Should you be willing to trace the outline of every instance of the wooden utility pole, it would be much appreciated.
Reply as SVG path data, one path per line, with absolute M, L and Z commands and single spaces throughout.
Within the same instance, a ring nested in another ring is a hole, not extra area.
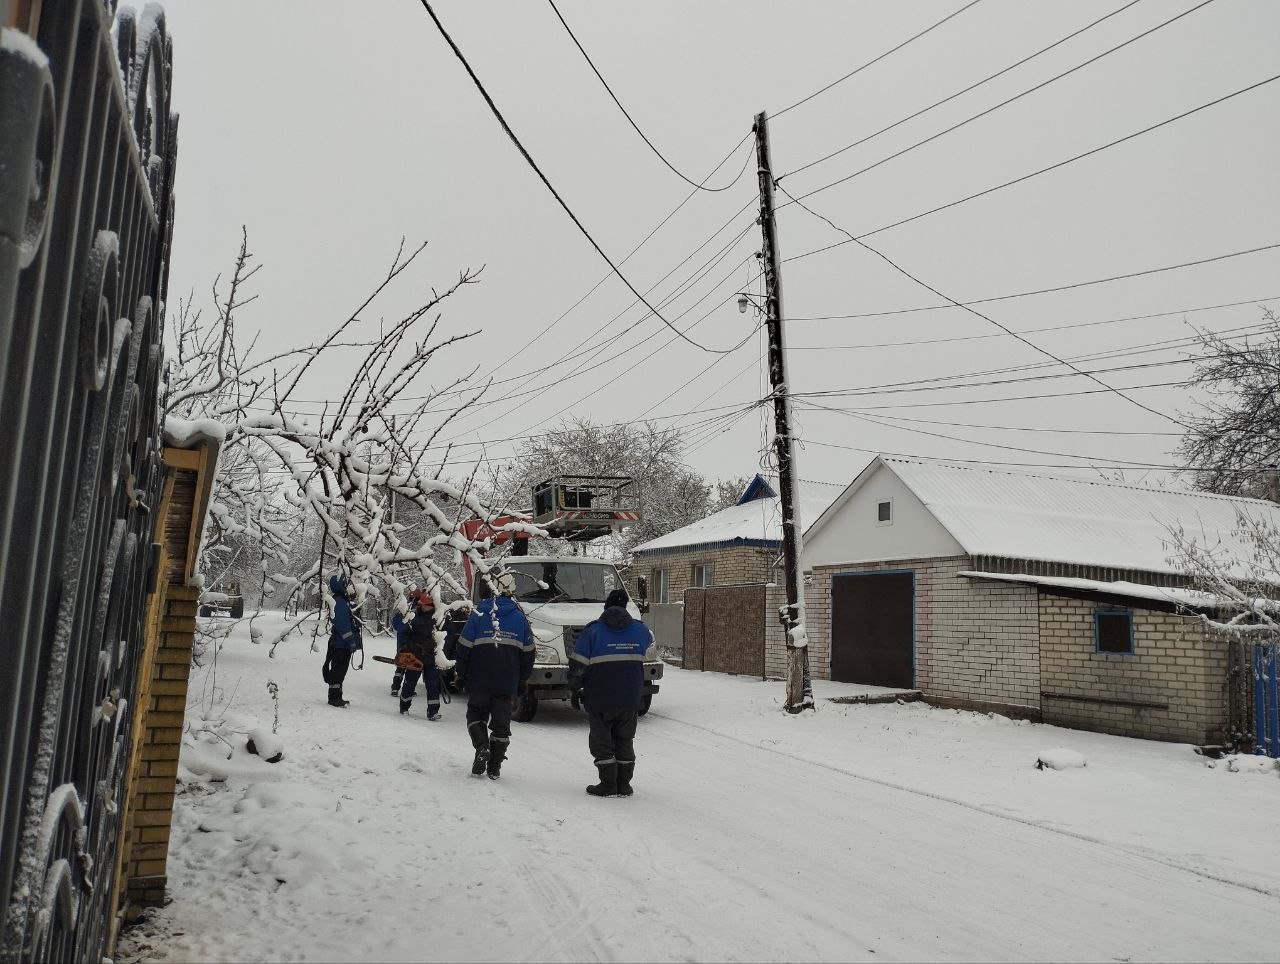
M 790 395 L 786 376 L 785 343 L 782 324 L 782 294 L 779 250 L 774 210 L 774 181 L 771 167 L 767 113 L 756 114 L 754 127 L 757 151 L 761 225 L 763 240 L 761 256 L 765 283 L 765 314 L 768 338 L 769 372 L 775 415 L 775 439 L 782 517 L 783 555 L 787 603 L 779 614 L 785 631 L 788 658 L 786 708 L 791 714 L 813 708 L 799 562 L 802 550 L 802 530 L 795 482 Z

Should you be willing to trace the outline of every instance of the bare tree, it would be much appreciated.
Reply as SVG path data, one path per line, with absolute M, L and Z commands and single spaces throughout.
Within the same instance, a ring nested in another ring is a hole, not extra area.
M 1262 332 L 1239 341 L 1212 333 L 1202 333 L 1200 340 L 1204 352 L 1197 362 L 1193 383 L 1210 395 L 1205 407 L 1184 417 L 1189 429 L 1178 447 L 1179 459 L 1193 475 L 1197 487 L 1210 491 L 1280 500 L 1274 470 L 1280 466 L 1280 318 L 1271 308 L 1263 308 L 1264 324 Z
M 372 337 L 354 336 L 360 316 L 404 275 L 426 244 L 406 254 L 402 243 L 387 273 L 360 304 L 320 341 L 259 358 L 254 340 L 242 347 L 236 331 L 238 312 L 256 298 L 245 287 L 258 270 L 244 234 L 228 287 L 213 283 L 216 316 L 206 324 L 188 303 L 178 311 L 175 354 L 166 401 L 167 427 L 176 434 L 201 428 L 223 436 L 202 557 L 202 572 L 249 571 L 258 579 L 257 598 L 309 604 L 293 626 L 313 620 L 313 637 L 319 633 L 326 601 L 325 572 L 351 577 L 361 600 L 371 591 L 401 595 L 407 581 L 418 582 L 434 597 L 442 620 L 445 597 L 466 595 L 454 564 L 464 553 L 483 578 L 490 578 L 492 566 L 482 555 L 487 545 L 466 540 L 457 529 L 462 518 L 494 515 L 477 497 L 473 477 L 456 483 L 445 478 L 450 448 L 436 443 L 444 428 L 483 395 L 484 386 L 471 385 L 474 369 L 410 399 L 406 392 L 439 354 L 454 351 L 477 332 L 437 338 L 442 303 L 478 279 L 480 271 L 465 270 L 444 290 L 430 289 L 417 306 Z M 291 398 L 317 360 L 338 348 L 356 359 L 336 400 L 313 418 L 294 413 Z M 297 547 L 309 534 L 319 554 L 300 569 L 295 558 Z M 391 519 L 391 501 L 414 512 L 411 524 Z M 537 530 L 516 522 L 500 528 Z

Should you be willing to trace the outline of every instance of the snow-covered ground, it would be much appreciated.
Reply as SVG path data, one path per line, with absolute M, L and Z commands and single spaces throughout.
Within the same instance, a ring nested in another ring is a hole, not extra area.
M 792 718 L 780 710 L 781 684 L 670 669 L 651 712 L 640 724 L 634 798 L 597 800 L 582 793 L 594 775 L 586 745 L 586 720 L 563 704 L 544 704 L 535 723 L 517 726 L 502 780 L 472 779 L 462 702 L 446 706 L 442 722 L 426 722 L 422 698 L 407 719 L 387 692 L 392 667 L 370 661 L 348 677 L 346 710 L 327 707 L 318 656 L 296 637 L 282 644 L 271 661 L 245 628 L 231 635 L 212 670 L 193 672 L 188 722 L 199 728 L 204 715 L 225 739 L 188 736 L 169 859 L 170 904 L 124 935 L 118 960 L 361 961 L 460 960 L 1274 960 L 1280 951 L 1280 775 L 1274 767 L 1210 767 L 1188 747 L 1104 736 L 913 704 L 821 705 L 817 713 Z M 283 761 L 272 765 L 244 752 L 245 733 L 274 719 L 268 678 L 278 685 Z M 1087 765 L 1037 769 L 1038 757 L 1074 761 L 1078 753 Z M 281 621 L 270 614 L 260 620 L 268 640 Z M 374 639 L 368 651 L 390 653 L 391 642 Z

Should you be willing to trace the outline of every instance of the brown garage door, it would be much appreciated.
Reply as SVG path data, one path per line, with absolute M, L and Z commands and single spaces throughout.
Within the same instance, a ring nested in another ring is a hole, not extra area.
M 914 576 L 910 571 L 859 574 L 840 574 L 833 577 L 832 622 L 832 679 L 845 682 L 908 688 L 914 686 Z

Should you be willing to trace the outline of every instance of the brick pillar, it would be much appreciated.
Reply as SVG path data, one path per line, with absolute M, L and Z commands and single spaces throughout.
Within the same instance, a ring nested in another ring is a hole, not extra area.
M 167 588 L 152 665 L 137 772 L 131 792 L 131 808 L 127 829 L 131 845 L 125 869 L 129 904 L 138 907 L 162 904 L 167 880 L 166 863 L 195 630 L 198 589 L 171 584 Z

